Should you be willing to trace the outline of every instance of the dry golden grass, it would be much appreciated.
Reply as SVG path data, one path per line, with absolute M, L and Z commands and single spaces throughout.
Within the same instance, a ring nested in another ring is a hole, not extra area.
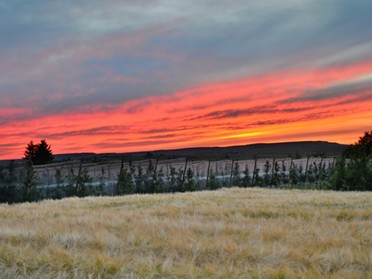
M 0 278 L 200 278 L 372 278 L 372 193 L 343 193 L 320 191 L 249 189 L 233 188 L 210 192 L 199 192 L 179 194 L 139 195 L 119 197 L 85 198 L 72 198 L 59 201 L 46 201 L 30 204 L 0 205 Z

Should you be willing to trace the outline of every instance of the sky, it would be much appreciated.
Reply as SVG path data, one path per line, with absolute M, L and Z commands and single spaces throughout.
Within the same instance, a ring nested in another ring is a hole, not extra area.
M 36 143 L 45 138 L 55 153 L 94 152 L 98 153 L 142 151 L 207 146 L 225 146 L 267 142 L 318 140 L 350 144 L 356 141 L 364 132 L 372 129 L 372 0 L 235 0 L 231 1 L 213 0 L 131 0 L 83 1 L 0 0 L 0 159 L 21 159 L 26 146 L 32 139 Z

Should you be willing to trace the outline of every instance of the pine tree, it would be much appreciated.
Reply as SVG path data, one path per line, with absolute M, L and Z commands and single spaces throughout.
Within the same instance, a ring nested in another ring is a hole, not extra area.
M 135 176 L 135 180 L 136 188 L 138 193 L 144 193 L 145 189 L 144 188 L 144 181 L 146 177 L 145 176 L 143 172 L 143 169 L 140 163 L 137 167 L 137 172 Z
M 242 182 L 240 176 L 239 163 L 237 162 L 236 161 L 234 166 L 233 173 L 233 180 L 232 182 L 233 186 L 241 187 Z
M 264 166 L 264 184 L 265 186 L 269 186 L 270 184 L 271 177 L 269 173 L 271 166 L 270 162 L 267 159 Z
M 97 193 L 95 194 L 100 195 L 104 195 L 105 193 L 105 186 L 106 188 L 105 179 L 105 169 L 103 166 L 101 169 L 101 174 L 99 178 L 99 183 L 96 191 Z
M 77 196 L 82 197 L 91 195 L 95 194 L 92 183 L 93 179 L 94 178 L 90 176 L 87 168 L 83 168 L 82 165 L 82 160 L 79 167 L 79 169 L 78 174 L 76 178 L 75 191 L 77 192 L 75 192 Z
M 154 191 L 157 193 L 164 193 L 166 190 L 166 186 L 163 178 L 164 176 L 163 168 L 161 168 L 158 173 L 154 176 L 154 182 L 153 180 L 154 186 Z
M 300 176 L 299 178 L 299 173 L 296 165 L 294 163 L 290 169 L 289 174 L 289 175 L 291 183 L 291 186 L 297 185 L 298 181 L 299 183 Z
M 177 176 L 177 172 L 175 168 L 170 165 L 170 174 L 167 179 L 168 189 L 168 191 L 172 192 L 176 192 L 177 188 L 178 181 Z
M 30 159 L 34 165 L 40 165 L 50 163 L 54 158 L 51 148 L 51 146 L 47 144 L 46 140 L 41 140 L 39 144 L 35 145 L 31 140 L 29 144 L 28 144 L 24 153 L 24 159 Z
M 53 198 L 60 199 L 64 197 L 65 196 L 64 189 L 64 176 L 62 173 L 62 169 L 60 168 L 56 168 L 55 171 L 55 175 L 54 175 L 56 186 L 54 190 L 54 196 L 50 197 Z
M 32 161 L 27 159 L 26 164 L 26 170 L 25 177 L 23 181 L 23 201 L 29 201 L 27 202 L 35 201 L 39 200 L 41 197 L 40 192 L 37 188 L 37 186 L 39 179 L 33 167 Z
M 135 186 L 132 179 L 132 175 L 130 171 L 129 173 L 128 171 L 124 165 L 124 163 L 122 160 L 120 170 L 118 176 L 117 189 L 116 194 L 118 195 L 127 194 L 131 194 L 135 192 Z
M 82 197 L 95 194 L 92 183 L 93 181 L 93 177 L 89 175 L 88 169 L 87 168 L 83 168 L 82 159 L 81 161 L 78 169 L 78 173 L 76 175 L 73 168 L 71 168 L 67 176 L 68 185 L 67 186 L 67 192 L 68 196 L 75 196 Z
M 34 160 L 34 164 L 37 165 L 46 164 L 51 162 L 52 160 L 53 162 L 54 157 L 52 153 L 51 146 L 46 143 L 46 140 L 41 140 L 41 142 L 37 145 Z
M 244 177 L 242 179 L 242 186 L 245 187 L 249 187 L 251 183 L 251 178 L 249 174 L 248 164 L 247 166 L 246 164 L 245 168 L 244 173 L 243 171 Z
M 217 179 L 215 173 L 214 174 L 213 170 L 210 170 L 209 182 L 208 186 L 210 190 L 215 190 L 219 188 L 220 188 L 220 184 Z
M 186 179 L 184 187 L 185 187 L 185 191 L 193 191 L 197 190 L 197 184 L 194 177 L 194 174 L 191 168 L 188 168 L 187 172 L 186 173 Z
M 344 153 L 342 157 L 339 161 L 332 179 L 331 179 L 334 188 L 338 190 L 353 190 L 372 191 L 372 130 L 364 133 L 355 144 L 351 145 Z M 335 183 L 336 180 L 339 183 Z
M 281 183 L 284 184 L 288 184 L 289 181 L 287 173 L 287 168 L 285 164 L 284 159 L 281 163 Z
M 275 186 L 279 186 L 282 182 L 281 180 L 280 167 L 279 163 L 276 161 L 275 161 L 273 166 L 274 168 L 272 177 L 271 182 L 272 185 Z
M 307 175 L 307 179 L 309 183 L 314 183 L 316 179 L 316 173 L 314 167 L 313 163 L 312 165 L 311 163 L 308 168 Z
M 24 159 L 29 159 L 33 162 L 34 162 L 36 154 L 37 147 L 38 146 L 34 144 L 32 140 L 31 140 L 29 144 L 28 144 L 24 153 Z

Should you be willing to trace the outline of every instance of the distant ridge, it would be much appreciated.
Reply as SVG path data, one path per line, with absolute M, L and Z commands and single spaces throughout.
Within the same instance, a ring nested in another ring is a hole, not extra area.
M 348 145 L 344 145 L 322 141 L 303 141 L 301 142 L 266 143 L 261 143 L 245 145 L 224 147 L 213 147 L 189 148 L 173 150 L 162 150 L 151 152 L 155 155 L 159 155 L 163 154 L 165 155 L 188 156 L 200 158 L 201 157 L 233 158 L 240 159 L 258 157 L 273 157 L 282 158 L 292 156 L 296 156 L 304 157 L 310 154 L 320 154 L 322 153 L 327 156 L 339 156 Z
M 139 152 L 123 153 L 105 153 L 101 154 L 91 153 L 82 153 L 60 154 L 55 155 L 56 161 L 75 160 L 82 158 L 86 160 L 92 159 L 101 161 L 116 158 L 123 158 L 129 160 L 139 160 L 149 158 L 169 159 L 183 157 L 188 157 L 194 159 L 210 159 L 214 160 L 225 159 L 250 159 L 255 157 L 262 158 L 270 158 L 274 157 L 278 158 L 295 157 L 300 158 L 305 157 L 309 154 L 317 156 L 322 154 L 325 156 L 339 156 L 348 145 L 341 144 L 323 141 L 301 141 L 299 142 L 265 143 L 261 143 L 245 145 L 222 147 L 201 147 L 187 148 L 168 150 L 160 150 Z

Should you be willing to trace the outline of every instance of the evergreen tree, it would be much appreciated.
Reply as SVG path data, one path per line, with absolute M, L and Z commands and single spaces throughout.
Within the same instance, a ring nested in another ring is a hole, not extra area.
M 167 176 L 167 181 L 168 191 L 173 192 L 175 192 L 176 191 L 177 177 L 176 178 L 177 173 L 175 168 L 171 165 L 169 166 L 170 172 L 168 178 Z
M 301 164 L 298 168 L 298 172 L 299 180 L 300 181 L 304 184 L 305 184 L 306 177 L 304 173 L 303 167 Z
M 186 174 L 185 188 L 185 191 L 193 191 L 197 190 L 197 184 L 194 177 L 194 174 L 191 168 L 188 168 Z
M 345 181 L 346 183 L 346 169 L 345 156 L 343 156 L 338 160 L 336 161 L 336 165 L 333 171 L 332 175 L 330 179 L 331 187 L 335 190 L 339 191 L 340 190 L 348 190 Z
M 154 183 L 156 179 L 155 167 L 152 161 L 153 160 L 149 160 L 149 163 L 147 167 L 146 172 L 144 179 L 145 193 L 154 193 L 155 191 L 155 183 Z
M 137 173 L 135 175 L 135 180 L 136 188 L 138 193 L 143 193 L 145 192 L 144 185 L 145 176 L 143 172 L 143 169 L 140 163 L 137 167 Z
M 252 181 L 252 186 L 258 186 L 262 185 L 263 181 L 259 174 L 260 170 L 260 168 L 255 168 L 254 171 Z
M 51 162 L 52 160 L 53 162 L 54 157 L 52 153 L 51 146 L 46 143 L 46 140 L 41 140 L 41 141 L 37 146 L 34 159 L 34 164 L 37 165 L 46 164 Z
M 76 195 L 80 197 L 83 197 L 96 194 L 95 193 L 92 183 L 93 179 L 89 174 L 87 168 L 82 168 L 80 167 L 78 174 L 76 178 L 75 190 Z
M 50 163 L 54 158 L 51 148 L 51 146 L 47 144 L 46 140 L 41 140 L 39 144 L 35 145 L 31 140 L 29 144 L 28 144 L 24 153 L 24 159 L 30 159 L 34 165 L 40 165 Z
M 39 179 L 33 167 L 32 161 L 30 159 L 26 161 L 25 172 L 25 176 L 23 180 L 23 201 L 27 201 L 29 202 L 34 201 L 38 201 L 41 197 L 41 195 L 39 189 L 37 189 L 37 184 L 38 186 Z
M 269 186 L 270 184 L 270 179 L 271 181 L 270 177 L 271 178 L 269 173 L 271 166 L 270 162 L 267 159 L 264 166 L 264 177 L 263 181 L 265 186 Z
M 318 180 L 320 183 L 321 185 L 327 178 L 327 173 L 326 166 L 324 162 L 320 162 L 319 164 L 318 171 Z
M 243 171 L 244 177 L 242 179 L 242 183 L 241 183 L 243 187 L 249 187 L 251 183 L 251 178 L 249 174 L 248 164 L 247 166 L 246 164 L 245 168 L 244 173 Z
M 37 147 L 38 146 L 34 144 L 32 140 L 31 140 L 29 144 L 28 144 L 24 153 L 24 159 L 30 159 L 34 164 L 36 153 Z
M 54 175 L 55 179 L 56 187 L 54 193 L 54 195 L 50 198 L 60 199 L 64 197 L 65 195 L 63 187 L 64 185 L 64 176 L 63 176 L 61 168 L 57 168 Z
M 105 186 L 106 188 L 105 179 L 106 179 L 105 174 L 105 169 L 103 166 L 101 169 L 101 174 L 99 178 L 99 182 L 98 186 L 96 190 L 96 194 L 99 195 L 104 195 L 105 193 Z
M 59 168 L 57 168 L 54 176 L 55 178 L 56 186 L 58 187 L 62 186 L 64 182 L 64 178 L 62 174 L 62 170 Z
M 4 177 L 5 177 L 3 168 L 0 164 L 0 203 L 3 203 L 7 201 L 8 191 L 7 186 L 4 182 Z
M 343 154 L 341 158 L 337 162 L 330 180 L 331 187 L 336 190 L 353 190 L 372 191 L 372 130 L 365 133 L 355 144 L 350 146 Z
M 359 152 L 367 156 L 371 155 L 372 153 L 372 130 L 370 131 L 366 131 L 363 136 L 359 138 L 358 142 L 354 145 L 354 150 L 355 148 L 359 149 Z
M 210 171 L 209 181 L 208 186 L 210 190 L 215 190 L 219 188 L 220 188 L 220 184 L 216 177 L 216 176 L 212 169 Z
M 240 176 L 239 163 L 237 162 L 236 161 L 234 166 L 233 173 L 233 180 L 232 182 L 233 186 L 241 187 L 242 185 L 241 177 Z
M 18 202 L 22 200 L 22 195 L 18 189 L 16 181 L 17 181 L 17 176 L 15 166 L 15 161 L 13 160 L 11 161 L 10 161 L 6 168 L 5 181 L 5 182 L 7 186 L 7 194 L 8 192 L 7 202 L 11 204 L 11 203 Z
M 184 186 L 184 170 L 180 167 L 178 171 L 176 187 L 176 191 L 179 192 L 183 192 L 185 191 Z
M 68 183 L 67 188 L 67 194 L 70 196 L 75 196 L 82 197 L 95 194 L 92 183 L 93 179 L 94 178 L 89 175 L 88 169 L 83 167 L 82 161 L 81 161 L 78 169 L 78 173 L 76 175 L 73 168 L 71 168 L 67 176 Z
M 294 163 L 290 169 L 289 178 L 290 176 L 291 185 L 294 186 L 298 184 L 300 178 L 299 173 L 299 172 L 296 165 Z
M 274 167 L 274 171 L 272 176 L 271 183 L 273 186 L 277 186 L 281 185 L 282 181 L 281 180 L 280 167 L 278 162 L 276 161 L 275 160 L 273 167 Z
M 154 182 L 153 180 L 154 188 L 155 193 L 162 193 L 166 192 L 166 186 L 164 181 L 164 177 L 163 168 L 161 168 L 158 173 L 154 176 Z
M 66 190 L 66 194 L 68 197 L 71 196 L 75 196 L 77 195 L 75 190 L 76 179 L 76 175 L 73 167 L 71 167 L 68 172 L 68 173 L 66 177 L 67 183 Z
M 289 182 L 287 171 L 287 168 L 285 164 L 284 159 L 281 164 L 281 183 L 284 184 L 288 184 Z
M 124 162 L 122 161 L 119 173 L 118 175 L 117 188 L 116 194 L 118 195 L 127 194 L 131 194 L 135 192 L 135 186 L 133 182 L 131 172 L 128 172 L 128 171 L 124 165 Z
M 314 169 L 314 165 L 312 164 L 310 164 L 308 168 L 307 174 L 307 178 L 309 183 L 314 183 L 316 179 L 316 170 Z

